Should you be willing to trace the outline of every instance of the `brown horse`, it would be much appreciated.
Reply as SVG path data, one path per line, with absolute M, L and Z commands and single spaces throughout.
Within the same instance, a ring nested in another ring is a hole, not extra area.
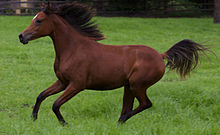
M 124 122 L 134 115 L 152 106 L 152 104 L 146 94 L 146 90 L 161 79 L 164 74 L 166 66 L 173 70 L 174 68 L 181 77 L 185 77 L 198 63 L 198 52 L 208 50 L 202 45 L 200 45 L 190 40 L 182 40 L 176 44 L 167 51 L 161 54 L 149 47 L 142 45 L 126 45 L 122 46 L 102 45 L 96 41 L 105 38 L 90 19 L 93 17 L 93 10 L 88 6 L 74 2 L 75 3 L 61 5 L 56 7 L 52 7 L 48 5 L 41 10 L 33 19 L 31 25 L 23 32 L 19 36 L 20 42 L 26 44 L 30 41 L 45 36 L 50 36 L 53 42 L 56 54 L 54 69 L 58 80 L 51 86 L 40 94 L 37 98 L 32 115 L 36 121 L 39 108 L 42 101 L 49 96 L 60 92 L 64 90 L 62 94 L 54 103 L 52 108 L 58 119 L 62 124 L 66 124 L 59 110 L 62 105 L 78 93 L 84 89 L 99 90 L 108 90 L 118 88 L 124 86 L 123 106 L 119 122 Z M 139 102 L 139 106 L 135 109 L 133 109 L 133 104 L 135 97 Z M 164 59 L 168 60 L 165 67 Z

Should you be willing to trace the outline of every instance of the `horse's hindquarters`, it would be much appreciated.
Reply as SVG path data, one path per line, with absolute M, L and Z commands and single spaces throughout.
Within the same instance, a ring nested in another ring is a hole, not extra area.
M 129 84 L 134 87 L 138 87 L 145 88 L 149 87 L 160 80 L 164 74 L 165 70 L 165 64 L 163 60 L 161 55 L 156 51 L 153 49 L 149 47 L 146 47 L 146 48 L 138 50 L 136 56 L 136 61 L 132 69 L 129 79 Z

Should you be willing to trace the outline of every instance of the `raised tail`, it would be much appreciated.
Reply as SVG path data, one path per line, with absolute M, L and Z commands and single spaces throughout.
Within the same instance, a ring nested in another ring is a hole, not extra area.
M 177 43 L 173 46 L 167 51 L 161 54 L 164 60 L 165 58 L 167 61 L 166 67 L 167 67 L 171 70 L 177 69 L 176 70 L 176 72 L 181 76 L 179 77 L 183 78 L 187 75 L 197 66 L 199 59 L 199 52 L 203 52 L 204 54 L 204 51 L 209 50 L 209 49 L 204 46 L 187 39 L 186 39 Z

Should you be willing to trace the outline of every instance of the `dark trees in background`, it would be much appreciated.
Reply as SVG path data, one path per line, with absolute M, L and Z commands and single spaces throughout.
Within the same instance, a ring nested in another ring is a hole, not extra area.
M 220 0 L 215 0 L 215 4 L 214 13 L 214 23 L 220 23 Z
M 41 2 L 51 1 L 51 3 L 58 4 L 69 2 L 77 1 L 91 6 L 97 11 L 97 15 L 102 16 L 131 16 L 154 17 L 193 17 L 212 16 L 214 15 L 213 10 L 214 12 L 214 1 L 216 2 L 216 12 L 215 16 L 216 16 L 215 22 L 219 22 L 217 18 L 219 14 L 220 5 L 218 0 L 0 0 L 0 15 L 3 14 L 13 15 L 14 14 L 29 15 L 33 15 L 37 13 L 40 9 Z M 29 4 L 24 3 L 12 2 L 13 1 L 29 1 Z M 29 8 L 31 3 L 33 8 Z

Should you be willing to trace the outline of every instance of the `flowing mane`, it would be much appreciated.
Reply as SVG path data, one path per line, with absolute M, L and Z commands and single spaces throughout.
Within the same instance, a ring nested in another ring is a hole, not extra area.
M 79 2 L 71 2 L 73 3 L 69 3 L 56 6 L 57 5 L 53 5 L 48 9 L 42 10 L 47 14 L 55 14 L 61 17 L 66 20 L 69 24 L 80 32 L 80 33 L 97 41 L 100 40 L 104 39 L 104 35 L 102 33 L 98 28 L 94 21 L 91 21 L 95 14 L 95 11 L 90 7 L 86 5 L 78 3 Z

